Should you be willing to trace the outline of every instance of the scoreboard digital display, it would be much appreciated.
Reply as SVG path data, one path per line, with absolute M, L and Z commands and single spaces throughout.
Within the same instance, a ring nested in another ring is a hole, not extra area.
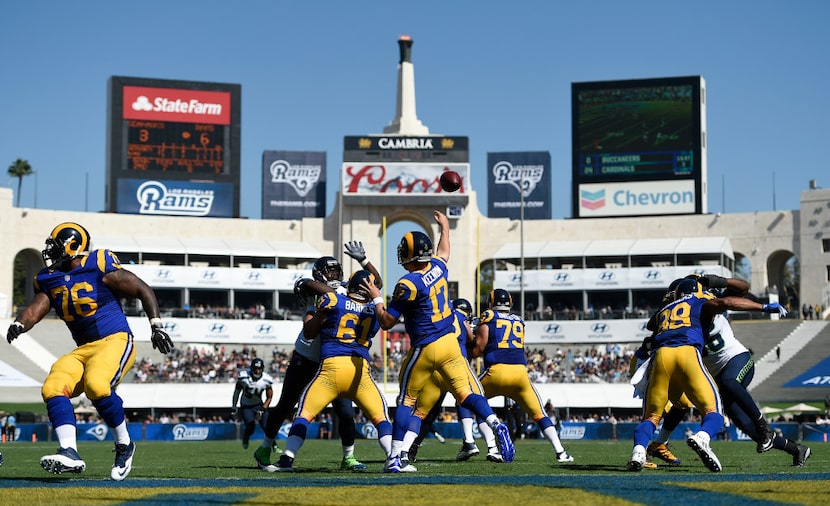
M 572 83 L 572 172 L 575 216 L 579 216 L 579 184 L 695 180 L 697 188 L 705 174 L 705 89 L 701 76 Z
M 107 209 L 111 212 L 123 212 L 134 205 L 119 205 L 119 199 L 134 198 L 129 195 L 119 195 L 116 189 L 134 186 L 119 184 L 119 179 L 169 181 L 172 191 L 189 183 L 232 183 L 234 188 L 233 210 L 224 210 L 216 214 L 238 216 L 240 169 L 240 104 L 241 86 L 232 84 L 163 80 L 121 77 L 112 77 L 109 82 L 108 167 Z
M 229 168 L 224 157 L 225 146 L 227 142 L 226 128 L 219 125 L 130 120 L 127 127 L 127 152 L 125 170 L 139 171 L 184 172 L 191 174 L 227 174 Z

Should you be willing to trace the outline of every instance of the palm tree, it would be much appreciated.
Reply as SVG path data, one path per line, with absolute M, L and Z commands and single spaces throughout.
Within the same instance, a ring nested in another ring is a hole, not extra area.
M 18 178 L 18 188 L 16 202 L 16 206 L 19 207 L 20 205 L 21 190 L 23 178 L 25 176 L 30 175 L 34 172 L 32 167 L 28 161 L 20 158 L 18 158 L 7 170 L 9 176 Z

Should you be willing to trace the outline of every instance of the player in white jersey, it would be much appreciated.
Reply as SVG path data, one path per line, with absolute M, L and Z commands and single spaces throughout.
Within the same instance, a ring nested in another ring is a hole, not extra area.
M 271 453 L 282 423 L 288 419 L 293 419 L 294 409 L 306 387 L 315 376 L 320 365 L 321 339 L 308 339 L 301 330 L 295 342 L 294 351 L 284 376 L 282 390 L 277 404 L 268 411 L 268 423 L 264 426 L 265 434 L 262 445 L 255 451 L 254 458 L 259 468 L 272 473 L 276 468 L 271 462 Z M 304 322 L 310 320 L 315 312 L 315 296 L 330 290 L 345 295 L 347 291 L 341 263 L 333 257 L 325 256 L 316 260 L 312 268 L 313 279 L 300 279 L 296 281 L 294 289 L 296 295 L 303 305 L 307 306 Z M 366 470 L 367 466 L 359 461 L 354 454 L 355 441 L 356 437 L 355 412 L 352 400 L 344 397 L 333 400 L 331 406 L 337 421 L 337 431 L 340 437 L 343 456 L 340 469 L 355 471 Z M 344 245 L 345 254 L 357 261 L 365 269 L 372 273 L 377 283 L 382 286 L 380 274 L 366 256 L 365 249 L 361 241 L 350 241 Z
M 250 370 L 240 371 L 233 394 L 232 415 L 237 416 L 237 405 L 239 409 L 238 415 L 244 426 L 242 445 L 244 449 L 248 448 L 251 435 L 255 430 L 255 425 L 258 419 L 260 424 L 264 429 L 267 418 L 265 411 L 270 405 L 273 395 L 272 385 L 274 381 L 271 375 L 264 372 L 264 361 L 260 358 L 256 358 L 251 361 Z M 263 402 L 263 392 L 266 396 Z
M 748 349 L 737 339 L 725 314 L 718 314 L 713 317 L 702 355 L 704 364 L 717 384 L 725 412 L 740 430 L 757 443 L 756 452 L 763 453 L 772 448 L 786 452 L 793 457 L 793 466 L 803 466 L 811 452 L 810 448 L 796 443 L 774 433 L 760 411 L 756 403 L 747 390 L 754 376 L 754 362 Z M 748 293 L 749 285 L 745 281 L 734 278 L 728 279 L 713 275 L 708 275 L 697 278 L 700 283 L 709 288 L 706 295 L 712 297 L 717 296 L 714 290 L 723 289 L 723 294 L 742 296 Z M 674 406 L 664 418 L 662 430 L 652 443 L 658 445 L 667 443 L 672 432 L 684 417 L 688 408 L 681 406 Z
M 803 466 L 811 452 L 810 448 L 796 443 L 774 433 L 764 418 L 757 405 L 747 390 L 754 375 L 755 366 L 749 350 L 736 338 L 729 322 L 725 315 L 719 314 L 714 317 L 707 341 L 704 348 L 703 361 L 710 373 L 714 377 L 724 404 L 724 411 L 741 430 L 757 443 L 756 452 L 763 453 L 772 448 L 786 452 L 793 456 L 793 466 Z

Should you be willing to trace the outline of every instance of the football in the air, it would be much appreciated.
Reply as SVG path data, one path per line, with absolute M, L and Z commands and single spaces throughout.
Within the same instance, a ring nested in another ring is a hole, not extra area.
M 456 171 L 449 170 L 442 173 L 440 177 L 440 184 L 442 189 L 447 192 L 455 192 L 461 187 L 462 183 L 462 178 Z

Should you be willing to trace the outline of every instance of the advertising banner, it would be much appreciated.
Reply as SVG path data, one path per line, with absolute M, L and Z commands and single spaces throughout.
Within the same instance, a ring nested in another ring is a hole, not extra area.
M 134 179 L 120 177 L 117 181 L 118 204 L 116 212 L 130 214 L 205 217 L 234 217 L 234 186 L 230 183 L 208 183 L 188 181 Z
M 525 290 L 540 291 L 606 290 L 630 289 L 664 289 L 675 279 L 689 275 L 706 273 L 729 276 L 722 266 L 708 266 L 704 269 L 700 266 L 670 266 L 668 267 L 645 267 L 593 269 L 560 269 L 526 270 L 523 275 L 518 271 L 495 271 L 494 286 L 501 287 L 514 293 L 521 289 L 521 281 L 523 276 Z
M 632 216 L 678 214 L 691 214 L 696 211 L 695 180 L 682 180 L 639 182 L 614 182 L 590 184 L 580 184 L 578 190 L 579 200 L 578 205 L 579 217 Z
M 311 270 L 285 269 L 265 269 L 212 267 L 196 268 L 192 266 L 163 266 L 143 264 L 123 265 L 154 288 L 213 288 L 243 290 L 287 291 L 293 293 L 294 284 L 297 279 L 311 277 Z
M 488 218 L 501 218 L 520 219 L 524 206 L 524 218 L 533 220 L 544 219 L 548 220 L 552 218 L 551 185 L 551 157 L 549 152 L 487 153 Z
M 639 342 L 652 334 L 646 327 L 647 319 L 636 319 L 580 320 L 571 320 L 540 322 L 534 321 L 526 322 L 525 333 L 525 344 L 529 345 L 540 344 L 570 344 L 595 342 L 600 343 L 626 343 Z
M 471 190 L 469 164 L 465 163 L 452 163 L 448 164 L 432 163 L 343 163 L 342 168 L 342 192 L 344 196 L 383 196 L 395 194 L 406 194 L 414 197 L 441 194 L 447 194 L 441 188 L 439 180 L 442 173 L 447 170 L 452 170 L 458 173 L 462 179 L 462 187 L 453 194 L 466 194 Z
M 164 318 L 165 330 L 174 342 L 237 344 L 292 345 L 302 328 L 302 320 L 236 319 L 232 320 L 222 319 L 194 318 Z M 128 321 L 137 341 L 150 341 L 150 330 L 146 318 L 138 317 L 128 317 Z
M 326 152 L 302 151 L 263 151 L 262 214 L 263 219 L 301 219 L 305 217 L 324 217 L 326 208 Z

